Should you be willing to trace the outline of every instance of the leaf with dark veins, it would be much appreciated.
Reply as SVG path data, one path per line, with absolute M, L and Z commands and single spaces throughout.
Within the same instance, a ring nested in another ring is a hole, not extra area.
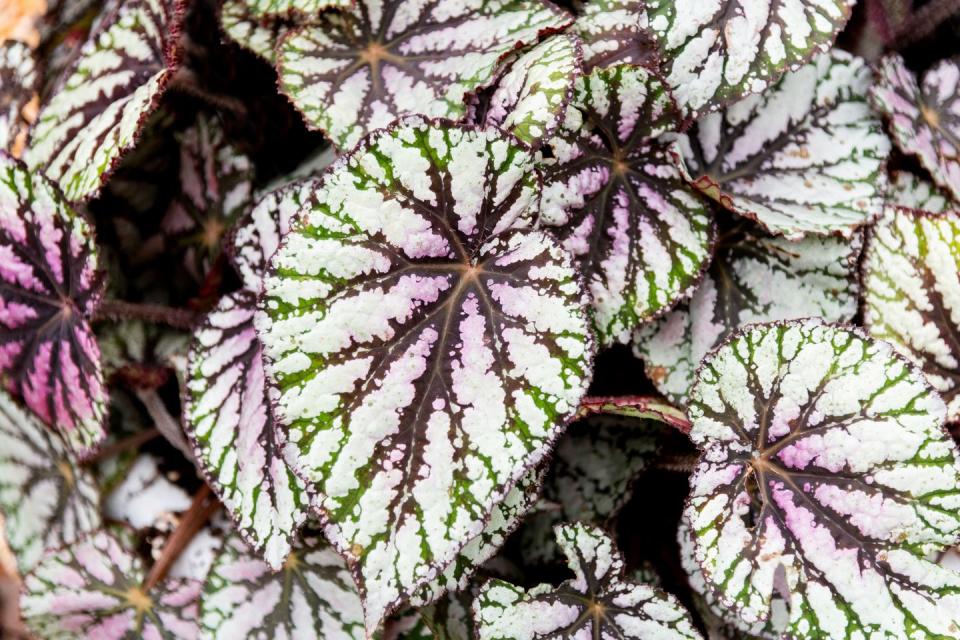
M 458 118 L 466 114 L 465 95 L 490 84 L 495 78 L 501 58 L 516 48 L 536 42 L 540 35 L 560 31 L 571 22 L 572 17 L 550 4 L 535 0 L 479 0 L 469 3 L 438 0 L 411 3 L 400 0 L 359 0 L 352 10 L 323 14 L 316 25 L 304 26 L 289 33 L 279 45 L 278 62 L 281 90 L 293 101 L 311 127 L 322 129 L 340 149 L 350 149 L 367 133 L 386 126 L 399 117 L 409 115 Z
M 97 194 L 123 154 L 133 146 L 140 130 L 168 84 L 178 63 L 178 42 L 185 9 L 183 0 L 130 0 L 117 6 L 91 34 L 50 99 L 43 107 L 33 128 L 24 158 L 29 166 L 44 173 L 59 185 L 69 201 L 86 200 Z
M 668 154 L 669 144 L 656 137 L 679 126 L 679 115 L 665 87 L 648 71 L 638 66 L 622 65 L 597 70 L 578 79 L 574 99 L 557 134 L 546 144 L 552 155 L 541 164 L 544 175 L 543 223 L 557 228 L 565 247 L 578 258 L 593 299 L 594 324 L 603 345 L 626 341 L 639 324 L 663 313 L 692 292 L 710 258 L 714 234 L 709 204 L 685 181 Z
M 585 68 L 588 72 L 599 67 L 607 67 L 622 63 L 638 64 L 656 70 L 659 62 L 657 48 L 647 29 L 646 0 L 587 0 L 569 31 L 580 38 L 583 46 Z
M 4 97 L 0 101 L 0 149 L 16 154 L 18 143 L 22 145 L 28 126 L 24 118 L 24 108 L 36 97 L 40 82 L 40 78 L 33 52 L 27 44 L 14 40 L 9 40 L 0 45 L 0 93 Z
M 770 617 L 774 589 L 785 589 L 791 616 L 784 636 L 800 640 L 826 638 L 956 638 L 960 632 L 960 611 L 937 606 L 940 598 L 960 594 L 960 576 L 941 568 L 925 558 L 960 539 L 960 464 L 954 444 L 943 427 L 946 407 L 918 370 L 884 342 L 869 340 L 860 330 L 809 320 L 753 325 L 718 347 L 701 364 L 688 410 L 693 426 L 690 436 L 703 453 L 693 476 L 685 515 L 694 533 L 695 558 L 723 606 L 737 610 L 744 624 L 758 623 Z
M 349 560 L 364 598 L 368 630 L 451 563 L 467 542 L 481 533 L 493 509 L 529 469 L 539 464 L 576 410 L 590 378 L 593 344 L 584 306 L 585 296 L 572 260 L 550 234 L 533 228 L 539 212 L 539 178 L 530 152 L 496 130 L 457 126 L 443 121 L 408 120 L 372 136 L 330 169 L 272 261 L 256 322 L 263 345 L 268 375 L 276 386 L 277 419 L 286 433 L 285 457 L 298 474 L 319 490 L 316 505 L 326 517 L 326 535 Z
M 224 0 L 220 9 L 220 26 L 225 35 L 231 40 L 237 44 L 260 56 L 272 64 L 276 64 L 276 49 L 280 40 L 290 29 L 290 25 L 281 21 L 274 21 L 264 22 L 253 16 L 246 0 Z
M 891 147 L 882 126 L 867 104 L 866 95 L 872 75 L 864 61 L 837 49 L 788 74 L 767 92 L 742 100 L 723 111 L 702 117 L 688 134 L 681 136 L 678 142 L 685 172 L 692 184 L 736 214 L 755 220 L 771 233 L 797 240 L 807 233 L 851 235 L 857 227 L 870 223 L 881 214 L 886 185 L 885 162 Z
M 88 321 L 101 300 L 103 285 L 93 233 L 85 218 L 70 208 L 57 188 L 43 177 L 31 173 L 18 161 L 0 152 L 0 328 L 0 372 L 5 386 L 23 398 L 28 407 L 63 436 L 67 444 L 82 459 L 92 454 L 105 436 L 106 395 L 100 363 L 100 351 Z
M 271 19 L 290 18 L 296 20 L 313 21 L 320 12 L 330 9 L 342 9 L 352 7 L 356 0 L 241 0 L 254 19 Z

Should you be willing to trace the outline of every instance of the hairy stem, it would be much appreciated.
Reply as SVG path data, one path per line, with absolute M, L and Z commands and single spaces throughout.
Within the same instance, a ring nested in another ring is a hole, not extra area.
M 151 568 L 142 586 L 142 592 L 147 593 L 165 577 L 170 568 L 196 534 L 204 526 L 211 515 L 219 508 L 220 504 L 212 495 L 210 487 L 204 484 L 194 497 L 192 504 L 183 515 L 178 525 L 164 547 L 160 556 Z
M 155 426 L 122 439 L 108 446 L 103 448 L 93 456 L 85 460 L 83 464 L 89 466 L 110 458 L 130 449 L 135 449 L 161 435 L 160 431 Z
M 645 419 L 651 419 L 663 422 L 675 428 L 685 434 L 689 433 L 692 426 L 683 411 L 658 398 L 643 396 L 628 396 L 610 397 L 600 396 L 592 397 L 588 396 L 583 399 L 577 414 L 578 419 L 593 414 L 606 414 Z
M 94 315 L 94 321 L 109 320 L 113 321 L 124 320 L 141 320 L 156 324 L 165 324 L 175 328 L 191 330 L 200 319 L 201 314 L 188 309 L 170 307 L 163 305 L 147 303 L 135 303 L 109 299 L 101 302 Z

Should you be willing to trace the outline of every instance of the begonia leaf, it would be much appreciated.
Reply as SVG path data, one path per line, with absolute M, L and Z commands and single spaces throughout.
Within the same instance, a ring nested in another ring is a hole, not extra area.
M 253 17 L 261 19 L 268 18 L 292 18 L 296 20 L 302 19 L 308 21 L 312 20 L 321 12 L 328 9 L 347 8 L 353 6 L 355 0 L 242 0 Z
M 639 64 L 656 70 L 659 61 L 656 46 L 647 29 L 646 0 L 586 0 L 570 31 L 582 40 L 584 64 L 588 72 L 598 67 L 606 67 L 621 63 Z
M 222 30 L 231 40 L 265 59 L 272 64 L 276 63 L 276 51 L 279 40 L 290 30 L 290 25 L 280 21 L 273 21 L 265 22 L 254 16 L 249 5 L 246 0 L 223 0 L 220 11 L 220 22 Z
M 40 81 L 40 76 L 32 50 L 27 44 L 13 39 L 0 45 L 0 93 L 3 97 L 0 107 L 0 148 L 17 155 L 17 147 L 27 129 L 27 123 L 24 117 L 24 109 L 35 98 Z

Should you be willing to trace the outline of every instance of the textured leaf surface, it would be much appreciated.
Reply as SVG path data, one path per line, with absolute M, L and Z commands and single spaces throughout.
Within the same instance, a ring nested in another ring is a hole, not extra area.
M 753 326 L 716 349 L 702 364 L 688 410 L 693 426 L 690 437 L 704 451 L 692 479 L 686 514 L 695 535 L 695 554 L 706 579 L 725 607 L 737 608 L 746 624 L 762 621 L 770 615 L 772 593 L 780 584 L 790 597 L 789 638 L 855 638 L 958 637 L 958 613 L 937 606 L 938 599 L 960 591 L 960 577 L 924 559 L 927 554 L 956 543 L 960 529 L 960 470 L 954 445 L 942 426 L 946 407 L 917 370 L 885 343 L 872 341 L 857 330 L 806 320 Z
M 70 543 L 99 526 L 100 516 L 98 509 L 99 496 L 93 480 L 87 472 L 79 468 L 63 442 L 34 416 L 19 407 L 9 395 L 0 390 L 0 510 L 3 514 L 3 534 L 16 559 L 18 571 L 23 575 L 36 565 L 44 550 L 58 548 Z
M 352 6 L 355 0 L 243 0 L 252 15 L 257 18 L 279 18 L 290 17 L 308 20 L 312 19 L 320 12 L 326 9 L 337 8 L 348 8 Z
M 700 638 L 682 605 L 672 596 L 650 586 L 632 583 L 623 577 L 624 562 L 612 539 L 602 529 L 581 524 L 570 524 L 556 527 L 557 540 L 575 577 L 556 587 L 545 583 L 527 591 L 498 579 L 486 583 L 474 604 L 474 614 L 480 640 L 522 640 L 583 638 L 660 639 Z
M 0 154 L 0 327 L 0 372 L 7 387 L 15 391 L 35 413 L 61 433 L 69 446 L 82 458 L 92 453 L 105 435 L 103 426 L 106 398 L 101 369 L 99 350 L 88 321 L 99 302 L 102 291 L 102 280 L 97 270 L 98 258 L 91 228 L 82 216 L 73 211 L 56 188 L 41 176 L 31 174 L 22 164 L 4 154 Z
M 915 184 L 901 183 L 907 189 L 894 192 L 887 216 L 871 230 L 863 264 L 864 324 L 872 337 L 889 342 L 921 368 L 930 384 L 941 393 L 948 405 L 948 420 L 960 420 L 960 288 L 960 205 L 954 205 L 952 210 L 941 209 L 905 208 L 904 202 L 936 207 L 936 199 L 922 196 L 925 184 L 919 181 Z
M 568 35 L 559 35 L 548 39 L 517 58 L 498 82 L 485 115 L 485 124 L 503 128 L 535 148 L 540 146 L 546 137 L 554 132 L 562 120 L 574 90 L 575 79 L 581 72 L 581 48 L 576 39 Z
M 647 0 L 649 28 L 658 45 L 663 62 L 662 70 L 678 101 L 688 113 L 695 115 L 730 104 L 747 95 L 761 92 L 780 78 L 786 70 L 797 68 L 819 51 L 826 51 L 849 18 L 855 0 L 731 0 L 727 2 L 677 2 L 673 0 Z
M 703 117 L 689 135 L 680 137 L 683 160 L 692 183 L 731 211 L 754 220 L 773 233 L 796 239 L 807 233 L 850 235 L 856 227 L 870 222 L 880 214 L 887 180 L 882 169 L 891 145 L 865 99 L 872 73 L 862 60 L 839 50 L 817 57 L 813 62 L 787 75 L 763 95 L 749 97 L 723 111 Z
M 343 560 L 327 543 L 312 535 L 305 535 L 286 559 L 279 573 L 275 572 L 236 535 L 231 535 L 225 542 L 204 585 L 201 606 L 201 621 L 204 637 L 258 640 L 264 638 L 307 640 L 361 640 L 365 639 L 362 605 L 351 575 Z
M 27 127 L 23 115 L 23 110 L 36 94 L 40 78 L 31 49 L 27 44 L 14 40 L 10 40 L 0 45 L 0 92 L 4 96 L 0 107 L 0 149 L 14 152 L 14 146 L 21 134 L 25 133 Z
M 888 120 L 894 141 L 904 153 L 916 156 L 938 184 L 952 192 L 954 198 L 960 200 L 960 56 L 942 61 L 926 72 L 920 84 L 900 56 L 892 53 L 880 62 L 877 83 L 871 88 L 871 98 L 874 105 Z
M 477 637 L 471 610 L 475 588 L 471 583 L 471 587 L 457 593 L 449 592 L 437 602 L 431 605 L 411 610 L 392 623 L 392 628 L 397 630 L 396 640 L 472 640 Z
M 436 122 L 410 121 L 371 137 L 327 174 L 300 222 L 273 258 L 257 323 L 269 374 L 277 386 L 278 421 L 287 427 L 286 460 L 323 495 L 316 505 L 328 516 L 327 534 L 356 569 L 370 629 L 398 602 L 450 564 L 466 542 L 480 533 L 492 509 L 527 470 L 539 463 L 576 409 L 589 381 L 592 346 L 582 290 L 571 258 L 548 233 L 531 229 L 537 214 L 539 180 L 530 154 L 492 129 L 480 130 Z
M 571 19 L 559 9 L 536 0 L 483 0 L 467 3 L 428 0 L 415 4 L 394 0 L 358 0 L 355 8 L 345 13 L 325 14 L 316 25 L 303 27 L 287 35 L 280 44 L 278 64 L 281 89 L 303 113 L 309 125 L 324 130 L 340 149 L 349 149 L 368 132 L 386 126 L 399 116 L 416 114 L 433 117 L 459 117 L 465 113 L 464 95 L 493 81 L 500 58 L 520 45 L 536 42 L 539 34 L 561 30 Z
M 725 235 L 705 278 L 688 302 L 655 323 L 643 327 L 634 334 L 634 354 L 644 361 L 646 373 L 657 389 L 676 404 L 684 406 L 699 363 L 708 352 L 739 328 L 751 323 L 817 317 L 829 322 L 848 322 L 857 313 L 859 282 L 857 264 L 862 245 L 862 234 L 856 234 L 850 239 L 811 236 L 797 242 L 768 237 L 743 228 Z
M 88 638 L 100 640 L 195 640 L 199 635 L 197 616 L 201 584 L 194 579 L 169 579 L 145 594 L 139 587 L 144 577 L 144 570 L 138 558 L 125 547 L 121 540 L 104 529 L 77 543 L 46 556 L 33 572 L 25 578 L 20 603 L 24 622 L 33 633 L 46 640 L 72 640 L 76 638 Z
M 642 322 L 663 312 L 692 291 L 709 259 L 713 240 L 713 227 L 707 203 L 684 180 L 670 160 L 668 143 L 653 138 L 677 125 L 678 115 L 665 87 L 642 67 L 620 65 L 607 69 L 599 69 L 578 79 L 574 100 L 559 132 L 548 144 L 554 158 L 544 162 L 544 223 L 559 226 L 564 246 L 578 257 L 593 299 L 594 323 L 603 344 L 628 341 L 631 331 Z
M 224 0 L 220 11 L 220 22 L 223 32 L 233 41 L 243 47 L 259 55 L 272 64 L 276 64 L 276 48 L 281 38 L 290 28 L 287 23 L 278 21 L 265 23 L 254 16 L 251 12 L 246 0 Z
M 261 346 L 253 324 L 256 299 L 252 293 L 241 291 L 224 297 L 195 332 L 189 355 L 187 389 L 184 410 L 186 432 L 194 444 L 196 457 L 214 489 L 246 540 L 258 550 L 270 566 L 278 570 L 290 552 L 293 535 L 306 518 L 309 498 L 303 486 L 283 460 L 265 383 Z
M 584 65 L 588 71 L 598 67 L 605 67 L 620 63 L 640 64 L 655 69 L 658 62 L 656 47 L 646 28 L 647 20 L 644 0 L 587 0 L 570 31 L 579 37 L 583 46 Z
M 59 185 L 69 200 L 83 200 L 95 195 L 123 153 L 133 146 L 140 128 L 166 86 L 177 62 L 177 45 L 184 9 L 180 0 L 133 0 L 124 3 L 104 20 L 84 45 L 60 85 L 40 112 L 24 157 L 29 166 L 42 171 Z

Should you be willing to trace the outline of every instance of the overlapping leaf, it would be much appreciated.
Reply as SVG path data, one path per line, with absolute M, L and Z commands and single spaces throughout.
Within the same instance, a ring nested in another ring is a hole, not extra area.
M 46 556 L 33 572 L 25 578 L 20 603 L 23 619 L 30 631 L 47 640 L 72 640 L 76 638 L 95 638 L 99 640 L 196 640 L 199 636 L 198 601 L 201 585 L 198 581 L 187 579 L 168 579 L 146 593 L 140 587 L 145 574 L 141 561 L 116 537 L 104 529 L 79 542 Z
M 723 606 L 737 609 L 744 623 L 752 624 L 769 618 L 774 589 L 788 593 L 790 618 L 785 635 L 796 639 L 873 637 L 877 638 L 958 637 L 960 613 L 937 605 L 941 597 L 960 593 L 960 577 L 924 559 L 928 554 L 955 543 L 960 535 L 960 466 L 954 444 L 943 428 L 945 404 L 924 380 L 922 374 L 884 342 L 870 340 L 857 330 L 805 320 L 752 326 L 719 347 L 702 364 L 688 410 L 693 425 L 690 438 L 704 451 L 691 481 L 691 492 L 685 514 L 694 533 L 696 559 Z
M 279 45 L 278 60 L 281 88 L 301 111 L 310 126 L 323 129 L 341 149 L 349 149 L 368 132 L 386 126 L 399 116 L 416 114 L 433 117 L 461 117 L 465 112 L 464 95 L 493 81 L 500 59 L 518 46 L 535 42 L 540 34 L 561 30 L 572 19 L 555 7 L 537 0 L 481 0 L 464 4 L 430 0 L 413 5 L 397 0 L 358 0 L 354 10 L 323 15 L 317 24 L 303 27 L 288 34 Z
M 499 580 L 486 582 L 474 604 L 474 616 L 480 640 L 525 640 L 573 638 L 616 638 L 627 639 L 666 638 L 700 638 L 682 605 L 673 597 L 651 586 L 632 583 L 624 578 L 624 562 L 612 539 L 602 529 L 581 524 L 561 525 L 555 529 L 557 540 L 575 577 L 556 587 L 546 583 L 527 590 Z
M 3 516 L 5 539 L 15 556 L 20 574 L 26 573 L 36 565 L 44 550 L 57 548 L 70 543 L 99 526 L 98 495 L 94 482 L 87 472 L 80 469 L 60 439 L 33 416 L 19 407 L 7 393 L 0 391 L 0 510 Z
M 69 200 L 84 200 L 96 194 L 124 152 L 133 146 L 140 128 L 170 80 L 177 62 L 180 25 L 185 11 L 181 0 L 130 0 L 106 17 L 84 45 L 60 85 L 40 112 L 24 157 L 29 166 L 42 171 L 59 185 Z
M 863 264 L 864 324 L 870 336 L 889 342 L 921 368 L 930 384 L 942 394 L 948 405 L 948 420 L 960 420 L 960 284 L 957 274 L 960 270 L 960 205 L 949 204 L 936 196 L 924 196 L 933 190 L 929 184 L 903 177 L 892 194 L 887 216 L 871 230 Z
M 104 428 L 106 393 L 103 385 L 99 349 L 88 322 L 100 299 L 103 283 L 97 270 L 98 258 L 92 232 L 86 220 L 70 208 L 58 190 L 43 177 L 29 172 L 22 164 L 0 152 L 0 336 L 0 373 L 6 386 L 24 398 L 25 403 L 48 424 L 56 428 L 81 459 L 93 452 L 105 435 Z
M 286 559 L 280 572 L 276 573 L 235 534 L 227 538 L 204 584 L 201 605 L 201 622 L 204 638 L 228 638 L 237 640 L 271 638 L 295 638 L 299 640 L 349 639 L 364 640 L 363 609 L 350 573 L 341 557 L 323 540 L 311 535 L 304 536 Z
M 476 638 L 475 625 L 471 614 L 471 610 L 475 589 L 472 583 L 470 588 L 457 592 L 448 592 L 443 598 L 431 605 L 410 610 L 391 621 L 391 628 L 396 630 L 396 635 L 385 634 L 385 640 L 428 640 L 472 640 Z
M 705 355 L 736 330 L 751 323 L 814 317 L 819 317 L 828 322 L 848 322 L 857 313 L 859 281 L 857 266 L 862 244 L 862 234 L 856 234 L 850 239 L 811 236 L 797 242 L 765 236 L 742 226 L 723 234 L 724 238 L 705 278 L 688 302 L 655 323 L 643 327 L 634 334 L 634 354 L 644 362 L 647 375 L 661 393 L 677 404 L 685 405 L 696 369 Z
M 35 98 L 40 79 L 31 48 L 26 44 L 13 39 L 0 45 L 0 92 L 4 96 L 0 108 L 0 149 L 15 153 L 17 144 L 26 132 L 27 124 L 24 118 L 24 108 Z
M 225 296 L 195 332 L 190 351 L 184 412 L 186 431 L 195 446 L 196 457 L 222 502 L 237 524 L 242 535 L 274 569 L 279 569 L 291 551 L 292 537 L 306 518 L 309 498 L 303 485 L 283 461 L 265 383 L 261 346 L 253 325 L 256 296 L 244 290 Z
M 581 72 L 581 48 L 577 39 L 568 35 L 559 35 L 550 38 L 516 58 L 499 81 L 491 97 L 484 119 L 485 124 L 500 127 L 512 133 L 521 140 L 536 148 L 556 130 L 563 118 L 574 91 L 575 80 Z
M 869 223 L 880 214 L 886 185 L 883 167 L 891 145 L 867 103 L 866 94 L 872 76 L 863 60 L 836 50 L 787 75 L 766 93 L 744 99 L 721 112 L 704 116 L 690 133 L 679 139 L 687 176 L 697 187 L 735 213 L 753 219 L 772 233 L 796 239 L 808 233 L 850 235 L 856 227 Z
M 871 101 L 888 120 L 894 141 L 904 153 L 917 156 L 921 163 L 930 173 L 936 183 L 952 192 L 954 198 L 960 200 L 960 57 L 944 60 L 926 72 L 919 84 L 900 56 L 893 53 L 880 62 L 877 82 L 871 89 Z
M 647 0 L 648 26 L 660 49 L 663 73 L 685 111 L 693 116 L 728 105 L 745 96 L 761 92 L 780 78 L 785 71 L 797 68 L 819 51 L 827 51 L 849 18 L 855 0 L 731 0 L 727 2 L 705 2 L 679 3 L 674 0 Z
M 579 15 L 571 27 L 571 32 L 579 37 L 583 45 L 584 65 L 588 71 L 598 67 L 605 67 L 620 63 L 640 64 L 656 70 L 658 62 L 656 46 L 647 31 L 646 0 L 586 0 Z
M 220 23 L 224 33 L 233 41 L 259 55 L 271 63 L 276 63 L 276 49 L 280 40 L 289 29 L 289 25 L 283 22 L 276 21 L 265 23 L 254 16 L 247 0 L 224 0 L 221 6 Z
M 650 72 L 638 66 L 620 65 L 607 69 L 599 69 L 577 80 L 575 96 L 561 129 L 548 144 L 554 158 L 544 162 L 544 223 L 560 226 L 564 246 L 581 259 L 581 267 L 593 297 L 594 323 L 602 343 L 627 342 L 631 331 L 641 323 L 665 311 L 692 291 L 709 259 L 714 233 L 708 205 L 685 181 L 670 159 L 668 144 L 654 137 L 676 126 L 678 115 L 666 89 Z
M 575 411 L 589 381 L 592 345 L 582 290 L 571 258 L 549 234 L 531 228 L 537 216 L 539 179 L 530 153 L 495 131 L 413 119 L 371 137 L 328 172 L 300 221 L 272 260 L 257 321 L 268 371 L 277 387 L 277 419 L 287 430 L 286 459 L 321 495 L 317 504 L 328 518 L 327 535 L 354 566 L 365 602 L 368 630 L 395 606 L 450 564 L 467 541 L 480 534 L 491 511 L 528 469 L 538 464 Z

